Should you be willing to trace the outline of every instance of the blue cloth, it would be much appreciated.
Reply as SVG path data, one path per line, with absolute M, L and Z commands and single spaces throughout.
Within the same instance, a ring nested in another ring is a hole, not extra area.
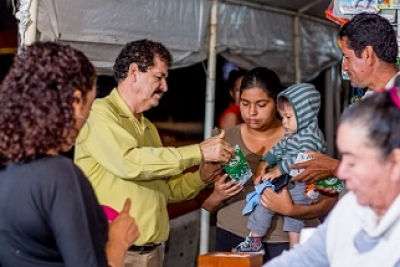
M 246 196 L 246 204 L 242 212 L 242 215 L 245 215 L 251 212 L 254 208 L 255 207 L 260 204 L 260 199 L 263 192 L 266 187 L 269 187 L 275 190 L 275 185 L 272 184 L 271 181 L 266 181 L 264 182 L 259 184 L 255 186 L 255 191 L 253 191 Z

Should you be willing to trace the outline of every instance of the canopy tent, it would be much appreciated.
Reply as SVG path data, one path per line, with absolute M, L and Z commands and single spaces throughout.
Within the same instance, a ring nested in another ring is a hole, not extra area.
M 69 44 L 83 51 L 93 63 L 100 74 L 110 74 L 115 58 L 126 42 L 146 38 L 164 43 L 174 55 L 173 68 L 185 67 L 208 59 L 206 109 L 204 136 L 209 138 L 213 124 L 216 53 L 220 53 L 225 58 L 241 67 L 248 69 L 257 66 L 266 66 L 276 71 L 284 83 L 288 84 L 312 79 L 322 70 L 340 62 L 341 54 L 337 44 L 337 26 L 324 19 L 324 11 L 332 0 L 219 0 L 100 0 L 92 1 L 70 0 L 20 0 L 19 10 L 16 16 L 20 20 L 19 29 L 22 44 L 40 40 L 51 40 Z M 208 214 L 202 212 L 202 237 L 200 253 L 208 251 Z M 326 77 L 330 82 L 327 97 L 331 97 L 333 88 L 338 86 L 338 74 L 333 69 Z
M 208 53 L 211 0 L 175 0 L 171 1 L 157 0 L 120 0 L 116 1 L 104 0 L 91 1 L 33 0 L 31 6 L 37 5 L 37 34 L 33 40 L 53 40 L 68 43 L 81 50 L 90 58 L 100 73 L 110 74 L 114 60 L 124 44 L 133 40 L 147 38 L 164 43 L 172 52 L 174 59 L 173 68 L 185 67 L 205 60 Z M 320 70 L 339 60 L 341 56 L 336 41 L 337 26 L 324 19 L 323 12 L 331 0 L 298 0 L 294 1 L 288 0 L 275 1 L 269 0 L 248 1 L 227 0 L 218 2 L 216 44 L 217 52 L 230 61 L 246 69 L 256 66 L 266 66 L 278 72 L 284 83 L 291 83 L 301 80 L 309 80 L 316 76 Z M 296 79 L 296 70 L 302 75 Z M 299 63 L 296 67 L 296 58 Z

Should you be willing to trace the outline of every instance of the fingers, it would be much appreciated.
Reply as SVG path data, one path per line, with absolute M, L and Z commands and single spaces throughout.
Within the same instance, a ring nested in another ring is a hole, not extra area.
M 310 161 L 313 161 L 311 160 L 309 161 L 307 161 L 299 163 L 292 164 L 290 167 L 292 169 L 303 169 L 307 168 L 310 164 Z
M 304 171 L 296 176 L 292 177 L 291 181 L 298 181 L 303 182 L 308 184 L 312 182 L 314 179 L 314 177 L 310 175 L 310 171 L 306 169 Z
M 220 134 L 218 136 L 219 138 L 224 139 L 225 135 L 225 130 L 221 130 Z
M 229 180 L 225 182 L 225 180 L 219 179 L 214 185 L 214 192 L 219 196 L 221 200 L 225 200 L 237 194 L 241 191 L 243 190 L 243 186 L 239 183 L 238 183 L 234 180 Z M 227 177 L 227 174 L 222 177 Z
M 274 176 L 273 174 L 269 173 L 266 174 L 261 177 L 262 182 L 263 181 L 273 180 Z
M 120 213 L 121 214 L 126 213 L 124 214 L 129 214 L 129 213 L 131 206 L 131 200 L 130 198 L 126 198 L 125 202 L 124 203 L 123 208 Z
M 335 195 L 338 193 L 331 187 L 327 187 L 316 185 L 315 184 L 315 189 L 323 193 L 324 194 L 331 195 Z
M 321 155 L 324 155 L 320 153 L 315 151 L 307 151 L 306 154 L 307 154 L 313 157 L 313 158 L 317 157 Z
M 200 143 L 200 148 L 203 160 L 207 162 L 209 162 L 228 163 L 230 159 L 234 157 L 234 152 L 231 144 L 227 142 L 221 138 L 219 137 L 224 135 L 224 133 L 221 133 L 221 135 L 215 136 Z
M 228 174 L 225 174 L 221 175 L 218 177 L 214 183 L 214 186 L 221 186 L 227 182 L 224 181 L 228 178 Z M 230 180 L 229 182 L 231 182 Z

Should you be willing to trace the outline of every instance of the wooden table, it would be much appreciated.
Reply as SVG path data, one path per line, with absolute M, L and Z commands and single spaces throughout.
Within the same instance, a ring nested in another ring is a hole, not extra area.
M 229 252 L 212 252 L 201 255 L 199 255 L 198 260 L 198 267 L 262 267 L 262 255 L 260 254 L 241 253 Z

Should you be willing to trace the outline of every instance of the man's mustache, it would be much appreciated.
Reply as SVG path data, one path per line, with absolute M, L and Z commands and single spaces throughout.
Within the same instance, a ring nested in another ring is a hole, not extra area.
M 158 94 L 163 95 L 164 93 L 161 89 L 157 89 L 153 94 Z

